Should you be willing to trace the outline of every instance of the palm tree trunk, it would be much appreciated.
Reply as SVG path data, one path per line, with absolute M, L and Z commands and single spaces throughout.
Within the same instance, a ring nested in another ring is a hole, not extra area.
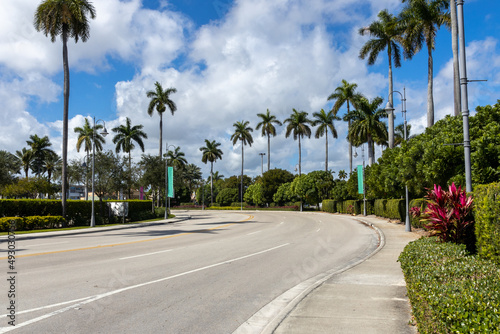
M 328 170 L 328 131 L 326 131 L 325 137 L 326 141 L 325 150 L 325 172 L 329 171 Z
M 300 141 L 301 136 L 299 134 L 298 138 L 299 148 L 299 177 L 301 174 L 301 139 Z
M 67 158 L 68 136 L 68 121 L 69 105 L 70 83 L 67 45 L 68 35 L 67 29 L 63 28 L 62 36 L 63 46 L 63 59 L 64 81 L 64 90 L 63 95 L 64 95 L 63 118 L 63 131 L 62 154 L 62 214 L 63 218 L 66 218 L 66 199 L 68 187 L 67 180 Z M 67 227 L 65 221 L 63 221 L 63 227 Z
M 162 159 L 162 134 L 163 130 L 162 123 L 162 113 L 158 113 L 160 114 L 160 125 L 159 123 L 160 129 L 159 147 L 159 152 L 160 162 Z M 158 206 L 159 208 L 160 198 L 160 189 L 158 189 L 157 200 Z M 167 194 L 167 190 L 166 189 L 165 196 L 169 196 Z M 165 209 L 167 209 L 166 207 Z
M 268 171 L 270 170 L 270 135 L 271 134 L 267 133 L 268 141 L 268 155 L 267 159 Z
M 430 44 L 427 45 L 428 53 L 428 83 L 427 106 L 427 127 L 430 127 L 434 125 L 434 114 L 433 91 L 433 64 L 432 49 L 430 45 Z
M 388 76 L 389 74 L 389 101 L 392 107 L 393 105 L 394 107 L 393 98 L 393 85 L 392 64 L 390 46 L 388 46 L 388 55 L 389 71 Z M 394 112 L 392 109 L 389 113 L 388 118 L 388 122 L 389 128 L 388 130 L 389 148 L 393 148 L 394 146 Z
M 372 165 L 373 164 L 374 154 L 374 149 L 372 140 L 371 136 L 368 136 L 367 147 L 368 145 L 368 165 Z
M 351 174 L 353 170 L 352 165 L 353 167 L 353 159 L 352 148 L 352 144 L 350 140 L 348 138 L 349 146 L 349 160 L 350 172 Z M 349 102 L 350 101 L 347 101 L 347 113 L 348 115 L 350 111 Z M 351 127 L 351 120 L 348 120 L 348 133 Z
M 131 172 L 132 174 L 131 167 L 131 153 L 130 151 L 128 152 L 129 156 L 129 174 L 128 176 L 129 180 L 128 184 L 129 182 L 128 193 L 128 198 L 130 201 L 131 197 Z
M 240 193 L 240 201 L 242 204 L 243 200 L 243 180 L 244 162 L 244 146 L 243 141 L 241 141 L 242 149 L 242 162 L 241 171 L 241 175 L 240 188 L 241 186 Z
M 450 0 L 451 31 L 452 37 L 453 64 L 454 92 L 454 115 L 459 116 L 461 112 L 461 99 L 460 82 L 459 63 L 458 56 L 459 58 L 458 43 L 458 30 L 457 11 L 456 7 L 455 0 Z
M 211 161 L 211 173 L 210 171 L 211 179 L 210 185 L 211 193 L 211 206 L 213 206 L 213 161 Z

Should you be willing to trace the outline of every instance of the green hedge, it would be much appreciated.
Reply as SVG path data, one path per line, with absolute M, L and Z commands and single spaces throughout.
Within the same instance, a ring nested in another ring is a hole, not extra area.
M 439 243 L 436 238 L 424 238 L 408 243 L 399 258 L 406 281 L 408 295 L 411 302 L 413 313 L 417 323 L 419 333 L 500 333 L 500 267 L 491 261 L 467 253 L 465 246 L 451 243 Z
M 374 201 L 374 213 L 375 215 L 392 219 L 397 219 L 403 222 L 405 219 L 405 207 L 406 207 L 404 199 L 379 199 Z
M 475 211 L 475 230 L 477 251 L 480 256 L 493 260 L 498 264 L 500 264 L 500 182 L 487 185 L 477 186 L 474 191 Z
M 15 230 L 18 231 L 24 230 L 45 229 L 58 228 L 63 225 L 64 219 L 62 216 L 29 216 L 25 217 L 4 217 L 0 218 L 0 232 L 6 232 L 10 230 L 12 221 L 16 222 L 15 223 Z
M 333 213 L 356 214 L 356 215 L 363 214 L 363 200 L 349 200 L 343 201 L 327 200 L 323 200 L 322 205 L 322 211 Z M 374 214 L 374 200 L 366 200 L 367 210 L 367 215 Z

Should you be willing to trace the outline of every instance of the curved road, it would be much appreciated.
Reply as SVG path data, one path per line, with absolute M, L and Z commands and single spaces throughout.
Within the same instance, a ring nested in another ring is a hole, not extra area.
M 25 240 L 20 236 L 16 241 L 16 327 L 8 326 L 4 307 L 1 312 L 0 333 L 215 333 L 252 332 L 247 321 L 260 311 L 260 321 L 271 321 L 276 315 L 269 310 L 269 304 L 297 285 L 322 273 L 344 268 L 372 253 L 378 247 L 378 235 L 374 230 L 349 217 L 320 213 L 191 211 L 175 213 L 190 219 L 168 224 L 161 224 L 114 230 L 96 230 L 91 233 L 61 234 L 42 234 Z M 2 237 L 0 264 L 7 273 L 6 238 Z M 1 285 L 0 305 L 7 306 L 6 293 L 8 289 L 4 278 Z

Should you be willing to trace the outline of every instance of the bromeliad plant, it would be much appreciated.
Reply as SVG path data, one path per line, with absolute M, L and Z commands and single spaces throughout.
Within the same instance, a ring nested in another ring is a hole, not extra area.
M 467 197 L 466 191 L 462 190 L 460 186 L 457 188 L 453 182 L 449 187 L 448 191 L 443 190 L 440 186 L 434 184 L 434 189 L 429 191 L 426 197 L 428 201 L 427 207 L 421 217 L 425 224 L 424 225 L 427 229 L 432 230 L 442 241 L 446 242 L 450 241 L 452 242 L 465 244 L 469 243 L 469 239 L 473 233 L 473 228 L 474 220 L 472 212 L 473 206 L 473 200 L 471 196 Z

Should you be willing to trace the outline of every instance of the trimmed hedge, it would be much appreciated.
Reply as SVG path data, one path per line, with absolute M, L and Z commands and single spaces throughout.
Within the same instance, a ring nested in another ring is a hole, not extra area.
M 465 246 L 451 243 L 440 243 L 437 238 L 424 238 L 408 243 L 399 258 L 406 282 L 408 295 L 411 302 L 413 313 L 417 323 L 419 333 L 500 333 L 500 267 L 491 261 L 475 256 L 470 255 L 466 250 Z
M 65 220 L 62 216 L 28 216 L 26 217 L 4 217 L 0 218 L 0 232 L 8 232 L 11 227 L 11 222 L 14 221 L 15 223 L 15 230 L 18 231 L 24 230 L 45 229 L 58 228 L 62 225 Z
M 322 200 L 322 211 L 333 213 L 354 214 L 356 215 L 363 214 L 364 208 L 363 200 L 348 200 L 344 201 L 326 200 Z M 367 215 L 374 214 L 374 200 L 366 200 L 367 210 Z
M 405 199 L 378 199 L 380 200 L 375 200 L 374 205 L 374 213 L 375 215 L 392 219 L 397 219 L 401 221 L 405 221 Z
M 474 191 L 475 211 L 475 230 L 477 251 L 480 256 L 494 261 L 498 264 L 500 264 L 500 183 L 493 183 L 493 184 L 477 186 Z
M 423 213 L 427 206 L 427 201 L 423 198 L 419 198 L 417 199 L 412 199 L 409 203 L 409 209 L 413 208 L 414 207 L 418 207 L 420 208 L 422 213 Z M 412 226 L 417 228 L 421 228 L 424 226 L 421 222 L 419 217 L 413 217 L 410 213 L 410 221 Z

